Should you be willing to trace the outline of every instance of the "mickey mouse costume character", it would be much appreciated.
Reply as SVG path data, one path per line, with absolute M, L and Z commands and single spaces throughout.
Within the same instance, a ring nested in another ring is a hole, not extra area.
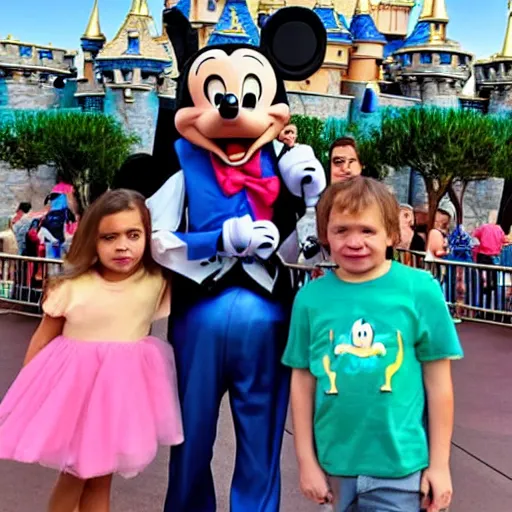
M 280 362 L 286 340 L 293 293 L 290 276 L 277 253 L 296 240 L 294 230 L 299 215 L 304 211 L 304 201 L 312 205 L 326 185 L 325 172 L 309 146 L 300 145 L 283 153 L 281 144 L 274 141 L 291 116 L 283 80 L 304 80 L 322 66 L 326 47 L 326 31 L 320 19 L 310 9 L 292 7 L 279 10 L 263 26 L 260 47 L 243 44 L 209 46 L 199 50 L 197 33 L 177 8 L 164 11 L 164 23 L 174 49 L 180 71 L 175 113 L 160 112 L 153 156 L 127 165 L 121 178 L 123 185 L 144 191 L 152 215 L 154 259 L 173 271 L 173 304 L 168 333 L 175 352 L 186 442 L 172 450 L 165 512 L 208 512 L 216 510 L 214 486 L 210 467 L 221 399 L 228 390 L 234 422 L 237 450 L 231 493 L 232 512 L 274 512 L 280 508 L 280 454 L 289 395 L 289 372 Z M 144 164 L 146 173 L 143 184 L 139 172 Z M 164 183 L 153 195 L 152 190 L 159 183 Z

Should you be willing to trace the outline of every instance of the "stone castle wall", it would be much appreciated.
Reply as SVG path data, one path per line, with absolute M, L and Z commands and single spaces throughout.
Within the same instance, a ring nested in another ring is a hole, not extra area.
M 330 117 L 338 117 L 344 119 L 349 118 L 350 109 L 353 98 L 351 96 L 335 95 L 324 95 L 315 93 L 291 91 L 287 94 L 291 112 L 293 114 L 313 116 L 323 119 Z
M 0 218 L 8 217 L 14 214 L 19 203 L 28 201 L 32 203 L 33 210 L 38 210 L 42 208 L 44 204 L 44 200 L 55 184 L 56 180 L 56 174 L 55 169 L 47 166 L 43 166 L 29 175 L 26 170 L 12 169 L 5 162 L 0 162 Z
M 159 105 L 159 100 L 156 92 L 145 92 L 133 91 L 134 102 L 126 102 L 123 96 L 123 89 L 114 90 L 110 89 L 106 92 L 105 103 L 105 112 L 114 116 L 125 128 L 129 132 L 134 133 L 140 137 L 141 141 L 134 149 L 134 152 L 139 152 L 152 153 L 156 127 Z

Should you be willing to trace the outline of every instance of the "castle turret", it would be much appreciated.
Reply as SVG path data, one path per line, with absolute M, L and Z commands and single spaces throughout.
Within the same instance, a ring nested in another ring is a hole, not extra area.
M 495 54 L 488 59 L 477 61 L 474 66 L 475 74 L 476 91 L 480 97 L 489 99 L 489 112 L 512 111 L 512 0 L 509 0 L 508 7 L 508 21 L 502 48 L 500 53 Z
M 201 47 L 206 45 L 222 11 L 221 1 L 216 0 L 165 0 L 165 7 L 168 8 L 175 6 L 188 18 L 193 28 L 198 29 L 199 45 Z
M 208 45 L 235 43 L 239 44 L 242 43 L 246 44 L 259 45 L 259 32 L 249 11 L 246 0 L 226 0 L 224 7 L 218 22 L 208 40 Z
M 393 54 L 393 61 L 388 70 L 390 78 L 399 82 L 402 92 L 406 96 L 421 99 L 426 103 L 456 107 L 460 104 L 458 98 L 471 75 L 471 69 L 472 55 L 464 51 L 458 43 L 447 39 L 447 27 L 449 20 L 445 0 L 425 0 L 423 9 L 415 28 L 400 49 Z
M 392 0 L 381 0 L 371 4 L 371 13 L 379 32 L 385 36 L 388 41 L 402 40 L 407 34 L 408 27 L 412 9 L 417 2 L 421 2 L 421 0 Z
M 113 39 L 105 44 L 95 58 L 95 67 L 104 90 L 105 96 L 104 111 L 115 115 L 126 127 L 129 131 L 137 133 L 142 139 L 140 149 L 151 152 L 159 104 L 159 95 L 173 69 L 169 43 L 166 37 L 161 36 L 155 37 L 155 24 L 148 7 L 147 0 L 133 0 L 131 7 L 121 27 Z
M 275 12 L 281 8 L 286 6 L 286 0 L 261 0 L 258 2 L 257 15 L 257 22 L 259 27 L 262 28 L 269 17 Z
M 348 79 L 352 81 L 363 82 L 374 82 L 380 79 L 380 69 L 384 56 L 384 47 L 387 43 L 386 38 L 379 32 L 371 15 L 369 0 L 357 0 L 355 12 L 350 25 L 350 29 L 353 39 L 353 47 L 348 70 Z
M 73 106 L 65 104 L 65 95 L 62 91 L 69 85 L 74 87 L 74 80 L 68 80 L 76 77 L 75 58 L 77 53 L 55 47 L 50 43 L 46 45 L 41 45 L 20 41 L 10 35 L 5 39 L 0 39 L 0 106 L 8 106 L 14 108 L 45 108 L 65 106 Z
M 83 76 L 78 81 L 77 91 L 75 95 L 80 105 L 84 111 L 103 111 L 104 97 L 104 91 L 98 76 L 96 75 L 95 66 L 95 61 L 98 54 L 105 44 L 106 38 L 101 30 L 100 23 L 100 16 L 98 0 L 94 0 L 93 8 L 85 31 L 81 39 L 81 47 L 83 52 L 84 60 Z

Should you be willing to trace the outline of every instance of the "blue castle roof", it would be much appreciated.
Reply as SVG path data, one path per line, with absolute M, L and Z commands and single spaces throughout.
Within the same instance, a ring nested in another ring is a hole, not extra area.
M 430 41 L 430 22 L 424 21 L 419 21 L 416 25 L 413 31 L 409 37 L 405 41 L 403 47 L 404 48 L 419 46 L 426 44 Z
M 247 5 L 246 0 L 227 0 L 218 22 L 208 41 L 208 45 L 227 44 L 234 43 L 238 44 L 242 43 L 254 45 L 259 45 L 259 32 L 252 18 Z
M 361 41 L 370 42 L 387 43 L 386 39 L 378 30 L 370 14 L 357 14 L 352 19 L 350 26 L 350 31 L 352 34 L 354 41 Z
M 176 8 L 179 9 L 188 19 L 190 16 L 191 0 L 179 0 L 177 4 L 176 3 Z
M 387 43 L 384 48 L 384 58 L 388 57 L 403 47 L 405 43 L 405 41 L 401 39 L 396 39 L 398 40 L 393 40 Z
M 333 8 L 327 7 L 316 7 L 312 10 L 318 15 L 327 31 L 327 38 L 328 42 L 352 43 L 352 36 L 346 26 L 346 22 L 343 17 L 344 25 L 343 23 Z

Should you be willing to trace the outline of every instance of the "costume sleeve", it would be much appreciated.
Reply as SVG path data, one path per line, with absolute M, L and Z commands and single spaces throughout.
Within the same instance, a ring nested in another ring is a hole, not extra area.
M 416 347 L 416 354 L 419 361 L 424 362 L 446 359 L 459 359 L 463 357 L 463 352 L 455 326 L 444 298 L 440 284 L 428 273 L 422 271 L 422 279 L 418 278 L 415 286 L 416 302 L 418 313 L 418 333 Z
M 166 318 L 170 315 L 171 307 L 171 286 L 169 281 L 162 277 L 162 287 L 153 321 L 155 321 Z
M 187 245 L 187 252 L 189 260 L 197 260 L 211 257 L 217 254 L 218 250 L 217 247 L 218 241 L 222 233 L 222 229 L 219 229 L 207 232 L 185 233 L 175 232 L 174 234 Z
M 47 295 L 42 305 L 43 312 L 47 315 L 56 318 L 65 317 L 69 309 L 72 295 L 72 284 L 70 280 L 65 280 L 49 288 Z
M 294 301 L 290 327 L 287 344 L 282 360 L 283 364 L 290 367 L 300 369 L 308 369 L 310 365 L 309 349 L 310 345 L 310 328 L 308 310 L 305 300 L 308 297 L 305 294 L 306 289 L 302 289 L 296 296 Z

